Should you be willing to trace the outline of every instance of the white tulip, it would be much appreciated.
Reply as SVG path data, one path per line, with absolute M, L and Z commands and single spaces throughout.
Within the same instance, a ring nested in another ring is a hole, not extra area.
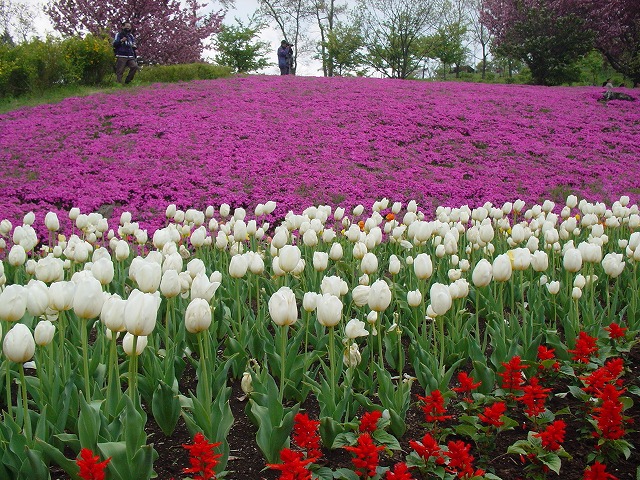
M 341 278 L 337 276 L 324 276 L 321 282 L 321 290 L 322 294 L 329 293 L 336 296 L 341 296 L 345 295 L 348 291 L 348 286 L 346 282 Z
M 345 325 L 345 334 L 346 338 L 353 339 L 364 336 L 368 336 L 369 332 L 365 327 L 366 323 L 357 319 L 352 319 Z
M 72 282 L 64 281 L 58 281 L 52 283 L 49 288 L 49 307 L 57 312 L 69 310 L 72 308 L 76 285 Z
M 13 284 L 7 286 L 0 294 L 0 320 L 15 322 L 21 319 L 25 314 L 27 306 L 27 290 L 23 285 Z
M 432 309 L 436 315 L 443 315 L 451 308 L 452 304 L 452 298 L 448 286 L 444 285 L 440 283 L 434 283 L 430 289 L 430 296 L 429 294 Z
M 352 294 L 352 300 L 356 306 L 361 307 L 368 304 L 369 295 L 370 287 L 367 285 L 359 285 L 353 289 Z
M 564 252 L 563 263 L 564 268 L 568 271 L 573 273 L 577 272 L 581 269 L 582 265 L 582 257 L 581 253 L 578 249 L 574 248 L 569 248 Z
M 100 320 L 111 332 L 120 332 L 125 330 L 125 324 L 124 311 L 126 304 L 126 300 L 123 300 L 119 295 L 115 294 L 107 297 L 104 302 L 100 314 Z
M 329 257 L 328 253 L 324 252 L 316 251 L 313 255 L 313 266 L 315 271 L 321 272 L 327 269 Z
M 372 274 L 378 271 L 378 260 L 374 253 L 368 252 L 362 258 L 360 268 L 363 273 L 368 274 Z
M 318 322 L 327 327 L 334 327 L 340 322 L 342 315 L 343 304 L 339 297 L 327 293 L 317 298 L 316 305 L 316 313 Z
M 130 333 L 126 333 L 123 339 L 122 344 L 123 349 L 125 353 L 130 357 L 133 353 L 133 345 L 134 335 Z M 148 340 L 147 336 L 137 336 L 136 344 L 136 348 L 135 355 L 138 356 L 142 353 L 148 344 Z
M 48 288 L 44 282 L 32 279 L 28 283 L 26 287 L 27 293 L 27 309 L 32 316 L 37 317 L 43 315 L 49 306 Z
M 212 322 L 212 311 L 208 301 L 202 298 L 193 298 L 185 310 L 185 329 L 191 333 L 197 334 L 208 329 Z
M 506 254 L 502 254 L 497 256 L 494 260 L 492 267 L 493 277 L 496 281 L 500 282 L 504 282 L 508 281 L 511 277 L 512 273 L 512 267 L 510 257 Z
M 408 305 L 412 307 L 416 307 L 422 304 L 422 302 L 423 298 L 421 293 L 420 290 L 415 290 L 407 292 L 407 301 Z
M 360 364 L 361 360 L 361 355 L 359 351 L 358 345 L 356 343 L 352 343 L 345 351 L 343 355 L 343 361 L 344 365 L 348 368 L 354 368 Z
M 51 343 L 53 339 L 55 332 L 55 327 L 51 321 L 47 320 L 39 321 L 34 330 L 34 337 L 35 343 L 39 346 L 45 346 Z
M 472 281 L 476 288 L 480 288 L 484 287 L 490 284 L 493 276 L 491 263 L 487 260 L 483 258 L 476 265 L 472 273 Z
M 433 272 L 433 266 L 431 258 L 428 254 L 424 253 L 420 253 L 414 258 L 413 263 L 413 267 L 417 278 L 424 280 L 430 278 Z
M 6 333 L 3 342 L 3 353 L 9 360 L 18 363 L 23 363 L 29 361 L 33 357 L 35 350 L 35 341 L 31 332 L 27 326 L 21 323 L 17 323 Z
M 155 327 L 159 308 L 161 300 L 158 292 L 154 293 L 144 293 L 134 288 L 127 300 L 124 311 L 125 325 L 128 332 L 134 335 L 141 336 L 147 336 L 152 332 Z
M 270 315 L 275 324 L 279 326 L 286 326 L 293 325 L 297 320 L 297 315 L 298 317 L 295 295 L 289 287 L 282 287 L 272 295 L 269 300 L 268 305 Z
M 368 300 L 368 304 L 371 309 L 378 312 L 382 312 L 390 305 L 392 296 L 391 291 L 387 283 L 383 280 L 377 280 L 371 285 Z

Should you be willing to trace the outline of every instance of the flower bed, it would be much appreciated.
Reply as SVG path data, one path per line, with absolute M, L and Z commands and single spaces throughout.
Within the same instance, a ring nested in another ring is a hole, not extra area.
M 0 115 L 0 194 L 3 216 L 15 222 L 31 209 L 40 221 L 48 210 L 58 212 L 68 233 L 65 211 L 78 206 L 83 212 L 98 211 L 116 220 L 122 211 L 130 211 L 150 233 L 162 224 L 161 213 L 169 202 L 183 209 L 226 203 L 251 209 L 268 198 L 279 203 L 273 219 L 310 204 L 352 207 L 385 197 L 404 202 L 415 200 L 430 214 L 438 205 L 479 207 L 488 201 L 499 204 L 519 198 L 533 204 L 548 198 L 559 203 L 569 194 L 610 204 L 622 195 L 638 200 L 638 178 L 627 173 L 638 167 L 640 138 L 638 102 L 598 102 L 602 89 L 419 82 L 347 78 L 251 77 L 155 86 L 147 89 L 68 99 L 56 105 L 45 105 Z
M 270 468 L 282 471 L 282 478 L 386 478 L 512 478 L 514 470 L 500 460 L 518 462 L 525 478 L 543 478 L 553 472 L 575 478 L 600 478 L 607 473 L 630 479 L 638 459 L 633 440 L 639 390 L 637 365 L 627 360 L 638 341 L 640 315 L 637 297 L 640 253 L 640 210 L 624 196 L 609 208 L 569 196 L 559 216 L 550 200 L 525 210 L 523 201 L 476 208 L 437 208 L 433 222 L 415 205 L 376 201 L 368 213 L 361 205 L 348 215 L 342 208 L 311 207 L 269 228 L 261 222 L 277 208 L 274 202 L 259 205 L 251 219 L 244 209 L 179 210 L 172 204 L 166 210 L 167 226 L 157 230 L 149 242 L 128 213 L 121 215 L 119 231 L 99 236 L 103 217 L 71 211 L 77 230 L 69 239 L 51 234 L 40 250 L 32 212 L 12 231 L 7 221 L 0 223 L 0 232 L 12 246 L 2 263 L 0 313 L 3 324 L 3 442 L 8 446 L 1 460 L 8 478 L 19 478 L 24 461 L 43 476 L 55 465 L 76 479 L 80 468 L 105 468 L 110 479 L 151 477 L 158 453 L 148 436 L 153 416 L 154 440 L 170 439 L 179 422 L 196 439 L 193 447 L 207 462 L 182 466 L 186 473 L 227 472 L 227 478 L 240 478 L 228 458 L 241 457 L 247 439 L 230 435 L 237 415 L 254 425 L 255 443 Z M 244 393 L 245 411 L 232 410 L 231 385 L 239 382 Z M 50 212 L 45 224 L 52 234 L 60 227 L 59 218 Z M 355 459 L 334 464 L 336 450 L 351 452 Z M 23 366 L 34 357 L 36 374 L 28 381 Z

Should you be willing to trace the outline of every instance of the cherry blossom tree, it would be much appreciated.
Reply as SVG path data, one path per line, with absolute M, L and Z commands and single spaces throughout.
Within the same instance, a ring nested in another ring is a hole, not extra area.
M 202 53 L 206 42 L 219 31 L 224 14 L 223 10 L 206 14 L 202 12 L 206 4 L 194 0 L 100 0 L 53 0 L 45 10 L 55 29 L 64 35 L 76 35 L 89 32 L 95 35 L 107 35 L 113 37 L 120 27 L 123 21 L 131 21 L 138 44 L 138 53 L 150 62 L 166 64 L 189 63 L 201 61 Z
M 529 67 L 534 83 L 546 85 L 559 84 L 569 81 L 577 80 L 579 72 L 575 63 L 593 48 L 593 33 L 586 25 L 586 21 L 574 12 L 567 10 L 561 14 L 558 9 L 559 0 L 484 0 L 482 16 L 482 20 L 494 36 L 494 45 L 500 53 L 522 60 Z
M 640 84 L 640 2 L 636 0 L 556 0 L 557 4 L 555 8 L 560 14 L 573 13 L 584 19 L 587 25 L 595 34 L 595 47 L 604 55 L 615 70 L 633 80 L 635 84 Z

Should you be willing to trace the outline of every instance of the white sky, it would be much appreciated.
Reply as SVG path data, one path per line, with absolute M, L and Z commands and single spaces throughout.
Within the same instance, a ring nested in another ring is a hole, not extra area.
M 225 17 L 224 24 L 235 24 L 235 17 L 237 17 L 246 25 L 248 19 L 258 8 L 258 0 L 235 0 L 235 8 L 228 11 Z M 282 39 L 282 34 L 277 30 L 271 27 L 267 27 L 261 33 L 259 37 L 260 40 L 268 43 L 272 48 L 272 56 L 267 59 L 274 64 L 260 72 L 267 74 L 279 74 L 279 70 L 277 66 L 277 60 L 276 51 L 279 46 Z M 39 14 L 36 20 L 36 28 L 39 36 L 45 36 L 54 32 L 53 28 L 50 23 L 47 16 L 42 12 L 42 8 L 47 0 L 26 0 L 26 3 L 35 7 Z M 309 57 L 299 55 L 297 75 L 316 76 L 322 75 L 320 62 Z M 215 54 L 213 51 L 205 51 L 205 59 L 212 61 Z M 216 2 L 212 2 L 214 11 L 220 9 L 220 4 Z

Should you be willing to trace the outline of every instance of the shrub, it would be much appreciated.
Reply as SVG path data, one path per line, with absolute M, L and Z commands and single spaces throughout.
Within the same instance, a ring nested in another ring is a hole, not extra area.
M 72 37 L 67 39 L 62 42 L 62 49 L 71 66 L 74 76 L 79 83 L 85 85 L 96 85 L 102 83 L 106 75 L 113 72 L 114 62 L 114 56 L 110 38 L 97 36 L 89 34 L 83 38 L 79 37 Z
M 162 65 L 144 66 L 138 73 L 137 80 L 144 82 L 172 82 L 211 79 L 231 76 L 231 72 L 230 68 L 203 63 L 193 63 L 195 64 Z

